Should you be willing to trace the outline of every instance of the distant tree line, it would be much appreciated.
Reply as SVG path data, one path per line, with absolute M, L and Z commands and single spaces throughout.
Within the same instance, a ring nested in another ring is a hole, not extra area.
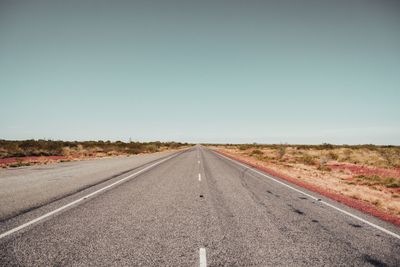
M 4 140 L 0 139 L 0 158 L 13 157 L 36 156 L 61 156 L 70 153 L 110 153 L 112 152 L 126 154 L 136 154 L 150 152 L 156 152 L 165 149 L 175 149 L 189 145 L 188 143 L 172 142 L 161 142 L 157 141 L 153 142 L 130 142 L 114 141 L 116 142 L 108 141 L 64 141 L 42 140 L 43 139 L 33 140 L 35 139 L 18 141 L 10 140 Z

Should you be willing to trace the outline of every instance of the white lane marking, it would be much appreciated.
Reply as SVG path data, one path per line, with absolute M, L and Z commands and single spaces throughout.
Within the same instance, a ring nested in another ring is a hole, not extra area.
M 200 263 L 199 266 L 201 267 L 205 267 L 207 266 L 206 253 L 206 249 L 204 248 L 200 248 L 199 253 L 200 261 L 199 259 Z
M 162 163 L 178 155 L 174 155 L 153 164 L 139 171 L 119 180 L 113 183 L 95 191 L 87 195 L 80 198 L 52 211 L 34 219 L 1 234 L 0 235 L 0 239 L 1 239 L 33 224 L 46 218 L 63 210 L 80 202 L 101 192 L 122 182 L 133 177 Z
M 198 161 L 198 164 L 200 164 L 200 161 Z
M 342 209 L 322 200 L 298 189 L 289 185 L 270 176 L 253 168 L 249 166 L 236 161 L 223 155 L 219 154 L 217 154 L 241 166 L 251 170 L 256 173 L 270 179 L 299 193 L 309 197 L 325 205 L 345 214 L 360 221 L 373 227 L 377 229 L 398 239 L 400 239 L 400 235 L 399 235 L 384 228 L 368 221 L 360 217 Z
M 198 180 L 201 181 L 201 174 L 199 172 L 198 176 Z

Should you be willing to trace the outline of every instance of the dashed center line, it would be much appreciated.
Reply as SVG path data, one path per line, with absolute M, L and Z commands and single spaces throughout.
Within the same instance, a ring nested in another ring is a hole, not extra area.
M 199 253 L 199 258 L 200 256 L 199 260 L 200 264 L 198 265 L 201 267 L 205 267 L 207 266 L 206 253 L 206 249 L 204 248 L 200 248 Z

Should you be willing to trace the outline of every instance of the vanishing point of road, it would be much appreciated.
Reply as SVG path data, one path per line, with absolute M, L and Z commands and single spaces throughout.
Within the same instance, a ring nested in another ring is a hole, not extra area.
M 205 147 L 196 146 L 179 152 L 160 153 L 154 156 L 138 156 L 129 161 L 122 159 L 95 160 L 88 162 L 80 162 L 53 164 L 54 170 L 33 166 L 17 170 L 0 170 L 0 185 L 9 185 L 0 189 L 0 199 L 3 218 L 0 222 L 0 266 L 7 266 L 400 266 L 400 229 L 392 225 L 314 193 L 267 175 L 223 156 Z M 34 208 L 28 205 L 37 202 Z M 90 168 L 91 175 L 86 174 Z

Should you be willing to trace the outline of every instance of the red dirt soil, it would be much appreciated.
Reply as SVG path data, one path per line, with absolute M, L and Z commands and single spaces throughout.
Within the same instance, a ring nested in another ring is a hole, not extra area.
M 6 167 L 10 165 L 19 163 L 26 164 L 30 163 L 33 164 L 39 164 L 51 162 L 58 162 L 63 160 L 70 161 L 84 159 L 88 159 L 100 157 L 102 156 L 94 153 L 89 153 L 91 154 L 72 154 L 68 156 L 36 156 L 16 157 L 12 157 L 0 159 L 0 167 Z
M 254 164 L 241 159 L 228 153 L 216 150 L 216 152 L 235 160 L 255 168 L 273 176 L 289 182 L 296 185 L 317 193 L 332 199 L 346 205 L 350 207 L 379 218 L 383 220 L 391 223 L 397 226 L 400 226 L 400 217 L 390 214 L 384 212 L 377 209 L 372 205 L 352 198 L 335 193 L 329 191 L 316 186 L 282 174 L 275 171 L 266 167 Z
M 17 161 L 24 162 L 39 162 L 41 161 L 54 160 L 54 161 L 66 159 L 68 158 L 64 156 L 30 156 L 28 157 L 13 157 L 0 159 L 0 165 L 5 164 L 11 164 L 19 162 Z
M 332 164 L 328 164 L 331 169 L 340 170 L 348 170 L 357 175 L 372 176 L 377 175 L 375 176 L 386 177 L 400 178 L 400 170 L 399 168 L 395 169 L 389 169 L 374 167 L 361 166 L 353 164 L 347 163 L 336 163 Z

